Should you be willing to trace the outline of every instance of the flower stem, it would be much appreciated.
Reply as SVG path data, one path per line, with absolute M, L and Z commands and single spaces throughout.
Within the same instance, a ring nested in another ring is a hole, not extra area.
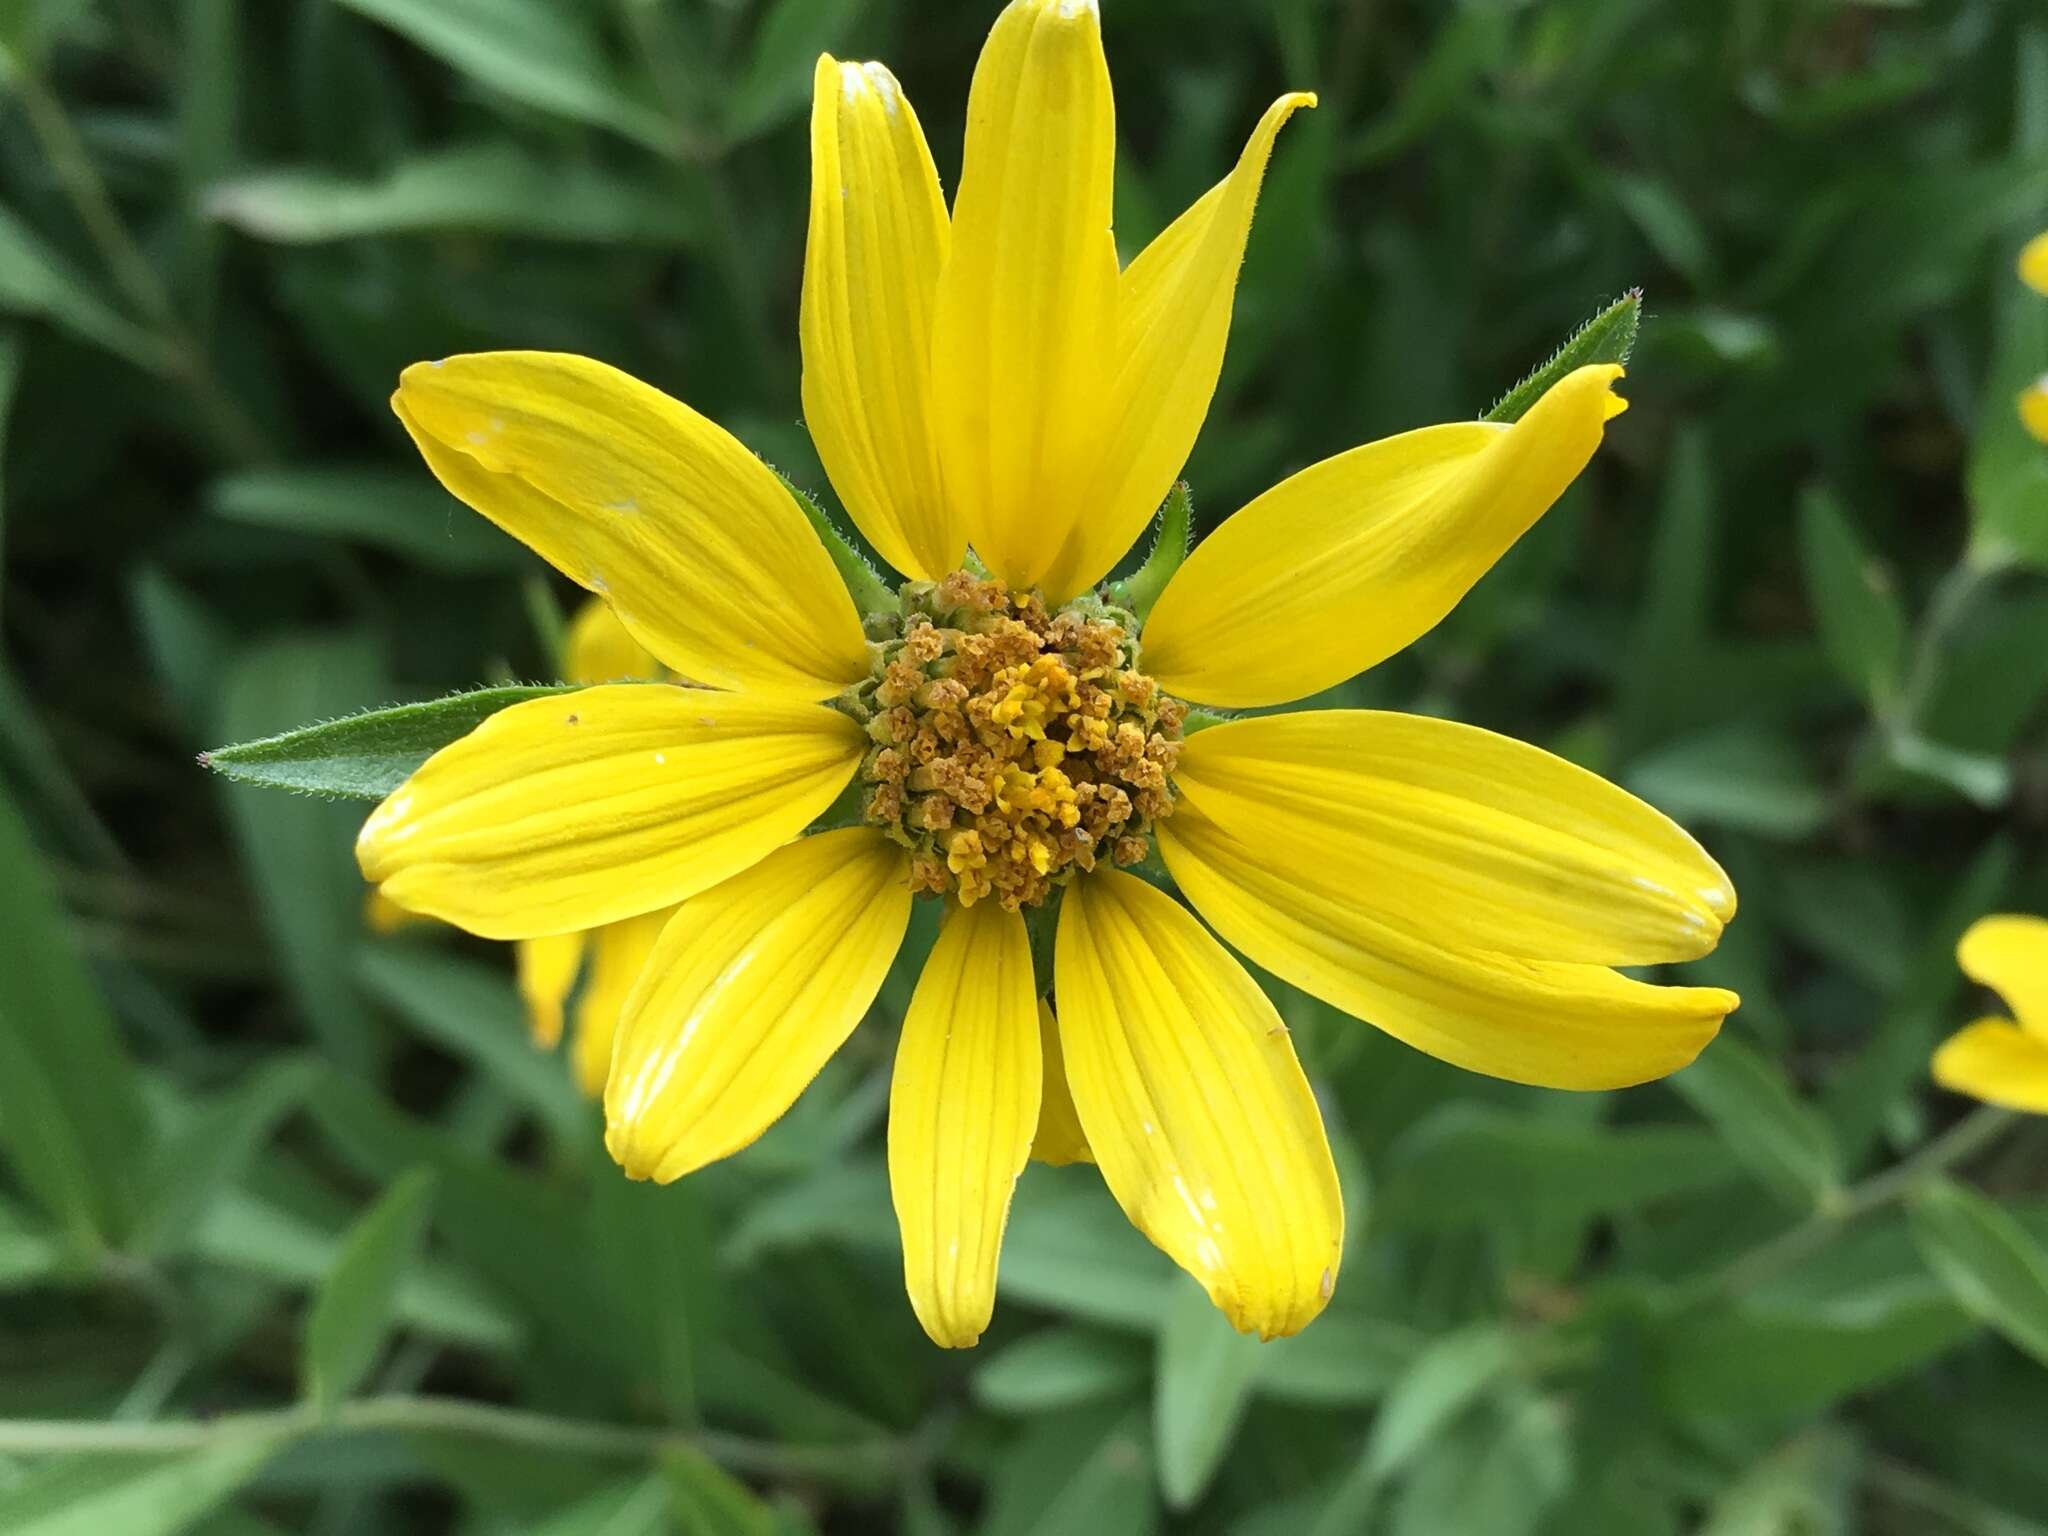
M 1803 1222 L 1735 1259 L 1708 1282 L 1707 1294 L 1722 1297 L 1738 1295 L 1824 1246 L 1835 1234 L 1855 1220 L 1898 1201 L 1922 1180 L 1966 1161 L 1999 1139 L 2020 1117 L 2011 1111 L 1984 1104 L 1907 1158 L 1853 1186 Z
M 388 1394 L 344 1402 L 325 1415 L 312 1405 L 194 1419 L 142 1422 L 47 1420 L 0 1420 L 0 1456 L 147 1455 L 196 1450 L 257 1439 L 304 1440 L 371 1431 L 453 1434 L 500 1444 L 611 1461 L 652 1461 L 666 1451 L 688 1446 L 733 1470 L 771 1476 L 806 1477 L 866 1484 L 893 1476 L 904 1449 L 891 1441 L 808 1446 L 787 1444 L 722 1433 L 602 1423 L 447 1397 Z

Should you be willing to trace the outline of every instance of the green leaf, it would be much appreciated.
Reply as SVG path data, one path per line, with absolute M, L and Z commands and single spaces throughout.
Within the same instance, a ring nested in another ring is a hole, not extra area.
M 211 187 L 205 201 L 209 215 L 259 240 L 303 246 L 370 237 L 459 232 L 667 248 L 692 244 L 701 234 L 687 201 L 584 162 L 551 163 L 533 157 L 512 142 L 492 140 L 402 158 L 374 180 L 351 179 L 311 165 L 250 173 Z
M 9 209 L 0 204 L 0 313 L 20 314 L 45 320 L 83 341 L 105 349 L 149 371 L 161 373 L 172 370 L 175 361 L 163 341 L 119 315 L 96 294 L 90 283 Z
M 693 1423 L 699 1415 L 697 1374 L 710 1340 L 719 1337 L 726 1294 L 715 1259 L 711 1225 L 698 1185 L 685 1182 L 664 1186 L 628 1182 L 608 1167 L 601 1171 L 590 1205 L 592 1263 L 604 1292 L 607 1326 L 621 1336 L 631 1368 L 672 1423 Z M 586 1117 L 593 1149 L 599 1144 L 595 1116 Z
M 1793 740 L 1746 724 L 1717 727 L 1676 740 L 1633 762 L 1621 776 L 1627 788 L 1684 824 L 1710 823 L 1780 841 L 1799 841 L 1822 828 L 1830 816 L 1829 798 Z
M 349 465 L 312 465 L 242 471 L 219 479 L 208 490 L 209 511 L 232 522 L 304 534 L 354 540 L 407 557 L 429 568 L 457 573 L 517 571 L 530 563 L 523 547 L 446 494 L 422 472 Z
M 1143 1415 L 1108 1407 L 1056 1415 L 1040 1420 L 1008 1447 L 992 1478 L 980 1536 L 1075 1536 L 1079 1533 L 1114 1533 L 1118 1536 L 1149 1536 L 1158 1526 L 1158 1511 L 1152 1492 L 1151 1458 L 1143 1434 Z
M 172 1457 L 106 1457 L 71 1459 L 45 1464 L 0 1491 L 0 1529 L 14 1536 L 176 1536 L 225 1502 L 267 1462 L 280 1446 L 276 1438 L 255 1436 Z
M 530 1536 L 668 1536 L 673 1527 L 669 1518 L 673 1501 L 667 1481 L 659 1475 L 651 1474 L 612 1483 L 554 1512 L 530 1528 Z
M 863 0 L 775 0 L 757 25 L 745 67 L 725 98 L 726 133 L 734 142 L 748 140 L 796 114 L 809 102 L 816 60 L 821 52 L 837 53 L 854 33 L 865 7 Z
M 201 755 L 201 764 L 237 782 L 291 790 L 336 799 L 380 800 L 395 790 L 436 751 L 464 736 L 499 710 L 528 700 L 576 691 L 572 685 L 516 685 L 473 690 L 426 702 L 373 709 L 251 741 L 212 750 Z
M 1042 1329 L 1000 1350 L 974 1372 L 971 1385 L 977 1401 L 994 1412 L 1023 1415 L 1062 1410 L 1127 1393 L 1144 1381 L 1150 1370 L 1151 1354 L 1127 1337 L 1082 1326 Z
M 6 570 L 8 493 L 5 470 L 8 430 L 15 402 L 25 350 L 24 338 L 18 329 L 10 325 L 0 325 L 0 595 L 4 595 Z
M 1775 1062 L 1726 1032 L 1709 1044 L 1695 1063 L 1669 1078 L 1672 1088 L 1714 1126 L 1729 1151 L 1767 1186 L 1795 1204 L 1819 1206 L 1840 1191 L 1841 1163 L 1827 1122 L 1797 1094 Z
M 402 943 L 366 945 L 357 962 L 357 974 L 370 993 L 431 1042 L 473 1064 L 543 1122 L 559 1146 L 570 1147 L 593 1143 L 598 1133 L 595 1117 L 576 1089 L 564 1060 L 535 1049 L 529 1039 L 524 1009 L 504 969 Z
M 1160 508 L 1153 545 L 1138 570 L 1110 587 L 1110 601 L 1128 610 L 1142 623 L 1191 548 L 1193 540 L 1191 493 L 1186 481 L 1176 483 Z
M 627 90 L 618 70 L 605 51 L 591 8 L 545 0 L 338 0 L 349 9 L 392 29 L 480 84 L 518 102 L 580 122 L 607 127 L 657 149 L 668 148 L 674 138 L 661 117 Z
M 1935 1181 L 1917 1191 L 1910 1204 L 1913 1236 L 1926 1262 L 1966 1310 L 2043 1364 L 2048 1366 L 2048 1254 L 2009 1212 L 1975 1191 L 1951 1181 Z
M 1357 1406 L 1378 1401 L 1413 1361 L 1424 1340 L 1414 1328 L 1386 1319 L 1326 1310 L 1311 1329 L 1291 1338 L 1275 1340 L 1260 1347 L 1253 1391 L 1258 1398 L 1316 1406 Z
M 108 1010 L 78 954 L 69 923 L 18 810 L 0 788 L 0 947 L 0 1144 L 23 1186 L 81 1250 L 120 1241 L 132 1227 L 137 1209 L 135 1175 L 148 1157 L 148 1135 L 133 1069 Z
M 1110 1198 L 1092 1168 L 1057 1169 L 1035 1165 L 1018 1184 L 1006 1232 L 1003 1262 L 998 1275 L 999 1294 L 1013 1301 L 1038 1305 L 1071 1317 L 1150 1334 L 1158 1329 L 1180 1279 L 1169 1260 L 1137 1233 Z
M 311 1309 L 306 1329 L 303 1368 L 304 1394 L 323 1409 L 330 1409 L 352 1394 L 370 1374 L 395 1320 L 395 1304 L 400 1281 L 415 1260 L 426 1235 L 436 1183 L 435 1171 L 422 1167 L 396 1181 L 352 1227 Z
M 333 1058 L 358 1069 L 367 1068 L 377 1055 L 377 1027 L 353 985 L 349 962 L 363 923 L 364 887 L 351 851 L 360 823 L 355 808 L 267 794 L 245 784 L 223 785 L 223 794 L 265 926 L 303 1015 Z M 331 715 L 384 689 L 375 649 L 366 636 L 292 638 L 259 643 L 246 649 L 227 670 L 217 730 L 238 737 L 253 737 L 297 720 Z M 292 770 L 307 774 L 307 764 L 265 762 L 264 742 L 250 771 L 240 777 L 255 778 L 267 769 L 289 785 Z
M 1526 1391 L 1510 1392 L 1433 1442 L 1417 1462 L 1393 1507 L 1388 1536 L 1439 1536 L 1451 1532 L 1485 1532 L 1489 1536 L 1528 1536 L 1542 1527 L 1546 1515 L 1571 1482 L 1573 1445 L 1570 1420 L 1561 1402 Z
M 2022 390 L 2035 384 L 2048 369 L 2048 302 L 2019 281 L 2004 249 L 1993 271 L 1997 295 L 1994 313 L 1995 356 L 1972 438 L 1966 483 L 1971 516 L 1970 560 L 1981 568 L 2016 562 L 2037 570 L 2048 569 L 2048 451 L 2028 433 L 2018 416 L 2017 401 Z
M 1627 756 L 1660 739 L 1688 717 L 1686 692 L 1672 688 L 1671 677 L 1691 667 L 1710 643 L 1708 617 L 1714 573 L 1713 555 L 1720 488 L 1720 460 L 1705 429 L 1692 425 L 1676 437 L 1658 504 L 1648 563 L 1625 656 L 1619 659 L 1616 711 L 1617 752 Z
M 1850 1536 L 1861 1527 L 1857 1520 L 1859 1470 L 1856 1444 L 1846 1430 L 1822 1426 L 1795 1438 L 1749 1469 L 1715 1499 L 1698 1536 Z
M 1603 363 L 1626 364 L 1634 347 L 1641 319 L 1642 291 L 1633 289 L 1592 317 L 1545 363 L 1506 394 L 1481 419 L 1491 422 L 1512 423 L 1520 419 L 1551 386 L 1580 367 Z
M 1800 505 L 1800 550 L 1808 596 L 1818 621 L 1823 650 L 1842 678 L 1880 712 L 1895 702 L 1899 688 L 1907 634 L 1906 620 L 1890 572 L 1871 556 L 1834 496 L 1822 487 L 1809 488 Z
M 147 1251 L 164 1251 L 183 1239 L 206 1215 L 218 1197 L 237 1182 L 279 1123 L 304 1100 L 319 1070 L 317 1063 L 307 1057 L 289 1057 L 271 1062 L 202 1108 L 154 1160 L 138 1242 Z
M 684 1536 L 778 1536 L 777 1513 L 748 1488 L 694 1447 L 682 1446 L 662 1457 L 662 1469 L 668 1485 L 672 1515 Z
M 1255 1337 L 1237 1333 L 1200 1288 L 1186 1282 L 1179 1286 L 1162 1322 L 1157 1344 L 1157 1368 L 1154 1378 L 1154 1436 L 1161 1487 L 1169 1509 L 1186 1510 L 1200 1499 L 1228 1450 L 1246 1410 L 1261 1361 L 1261 1345 Z
M 859 613 L 864 616 L 877 613 L 896 612 L 900 607 L 900 599 L 855 545 L 812 496 L 798 487 L 787 477 L 776 471 L 777 477 L 795 500 L 831 559 Z
M 1655 1125 L 1617 1128 L 1544 1122 L 1469 1103 L 1452 1103 L 1403 1136 L 1386 1159 L 1376 1216 L 1383 1225 L 1423 1231 L 1479 1226 L 1514 1232 L 1573 1227 L 1586 1221 L 1727 1184 L 1735 1176 L 1736 1164 L 1713 1135 L 1686 1127 Z

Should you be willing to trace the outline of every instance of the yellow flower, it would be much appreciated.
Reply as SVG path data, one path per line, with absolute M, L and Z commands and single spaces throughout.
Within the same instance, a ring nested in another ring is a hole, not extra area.
M 2048 444 L 2048 374 L 2020 392 L 2018 403 L 2019 416 L 2029 432 L 2039 441 Z M 2048 231 L 2032 238 L 2022 250 L 2017 264 L 2020 278 L 2038 292 L 2048 296 Z
M 2048 1115 L 2048 920 L 2032 916 L 1996 915 L 1978 920 L 1959 941 L 1958 964 L 1971 979 L 1997 992 L 2009 1006 L 2014 1019 L 1986 1017 L 1969 1024 L 1942 1044 L 1932 1057 L 1932 1076 L 1942 1086 L 1992 1104 Z
M 536 1046 L 550 1051 L 561 1042 L 568 1000 L 581 974 L 585 984 L 576 1006 L 571 1058 L 577 1084 L 593 1099 L 603 1092 L 612 1045 L 622 1007 L 671 909 L 663 908 L 586 932 L 574 931 L 519 940 L 515 946 L 517 982 Z M 628 633 L 601 599 L 585 602 L 566 635 L 562 670 L 567 680 L 589 686 L 624 679 L 659 679 L 664 673 L 658 661 Z M 395 901 L 381 885 L 370 890 L 365 919 L 374 932 L 388 934 L 427 918 Z
M 921 891 L 948 911 L 905 1018 L 892 1085 L 888 1157 L 912 1307 L 939 1344 L 971 1345 L 989 1321 L 1008 1200 L 1027 1158 L 1093 1161 L 1131 1221 L 1200 1281 L 1237 1327 L 1271 1337 L 1300 1330 L 1330 1299 L 1343 1249 L 1343 1206 L 1317 1106 L 1272 1002 L 1191 910 L 1127 868 L 1157 853 L 1201 918 L 1263 967 L 1429 1052 L 1511 1080 L 1587 1090 L 1646 1081 L 1690 1062 L 1736 1002 L 1726 991 L 1651 986 L 1614 970 L 1705 955 L 1735 908 L 1727 877 L 1678 826 L 1585 770 L 1475 727 L 1395 714 L 1324 710 L 1188 728 L 1187 705 L 1279 705 L 1336 684 L 1428 631 L 1573 480 L 1620 409 L 1611 366 L 1566 376 L 1518 423 L 1433 426 L 1336 456 L 1285 481 L 1228 519 L 1180 568 L 1143 627 L 1097 588 L 1177 477 L 1214 390 L 1255 195 L 1279 127 L 1312 97 L 1286 95 L 1261 119 L 1235 169 L 1122 269 L 1111 235 L 1112 102 L 1093 0 L 1016 0 L 994 26 L 969 95 L 964 170 L 950 216 L 915 114 L 884 67 L 820 60 L 812 120 L 813 190 L 801 318 L 804 412 L 831 480 L 863 533 L 906 577 L 899 606 L 863 616 L 787 489 L 721 428 L 648 386 L 582 357 L 526 353 L 456 357 L 406 370 L 394 406 L 448 488 L 612 604 L 624 626 L 690 686 L 604 687 L 509 708 L 436 756 L 370 817 L 359 846 L 363 870 L 401 901 L 493 937 L 538 938 L 679 905 L 626 1005 L 605 1094 L 610 1149 L 632 1177 L 672 1180 L 747 1146 L 783 1113 L 870 1008 Z M 1047 1012 L 1026 926 L 1056 916 Z

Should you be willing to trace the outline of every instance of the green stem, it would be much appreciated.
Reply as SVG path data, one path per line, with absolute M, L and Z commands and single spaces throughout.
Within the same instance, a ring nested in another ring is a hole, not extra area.
M 2019 1120 L 2017 1113 L 1985 1104 L 1904 1160 L 1850 1188 L 1813 1216 L 1735 1259 L 1708 1282 L 1709 1295 L 1736 1296 L 1824 1246 L 1839 1231 L 1857 1219 L 1898 1201 L 1922 1180 L 1963 1163 L 1991 1145 Z
M 1916 732 L 1940 679 L 1946 655 L 1968 614 L 1974 609 L 1984 589 L 2002 575 L 2007 565 L 2003 558 L 1965 558 L 1945 573 L 1936 586 L 1923 613 L 1893 719 L 1895 730 Z
M 148 1455 L 205 1449 L 251 1439 L 307 1440 L 372 1431 L 454 1434 L 514 1447 L 611 1461 L 648 1462 L 671 1450 L 688 1446 L 736 1471 L 772 1476 L 809 1477 L 865 1483 L 893 1474 L 903 1449 L 891 1441 L 802 1447 L 709 1431 L 692 1432 L 582 1420 L 453 1398 L 393 1394 L 344 1402 L 325 1415 L 311 1405 L 198 1419 L 138 1423 L 56 1420 L 0 1420 L 0 1456 Z

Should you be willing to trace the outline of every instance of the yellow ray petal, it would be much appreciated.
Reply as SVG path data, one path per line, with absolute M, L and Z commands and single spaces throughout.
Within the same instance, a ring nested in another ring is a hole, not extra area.
M 1390 656 L 1433 627 L 1572 482 L 1601 442 L 1604 423 L 1625 406 L 1610 388 L 1622 369 L 1599 364 L 1579 369 L 1559 381 L 1513 426 L 1474 422 L 1424 428 L 1357 448 L 1299 472 L 1240 510 L 1200 543 L 1163 592 L 1143 632 L 1146 670 L 1177 695 L 1215 705 L 1252 706 L 1285 702 L 1333 685 Z
M 567 354 L 509 352 L 458 356 L 406 368 L 392 405 L 434 472 L 451 492 L 611 605 L 624 626 L 675 672 L 699 682 L 824 697 L 863 677 L 869 667 L 858 616 L 827 554 L 792 498 L 770 470 L 721 428 L 674 399 L 600 362 Z
M 1176 778 L 1182 792 L 1236 839 L 1275 868 L 1317 871 L 1321 882 L 1352 893 L 1361 910 L 1432 941 L 1535 959 L 1612 965 L 1657 963 L 1697 958 L 1713 949 L 1736 904 L 1729 878 L 1686 832 L 1657 810 L 1592 773 L 1534 747 L 1472 726 L 1422 716 L 1333 709 L 1246 719 L 1207 729 L 1187 739 Z
M 954 206 L 951 250 L 940 280 L 933 339 L 934 414 L 947 493 L 961 511 L 976 549 L 995 575 L 1017 587 L 1037 584 L 1078 519 L 1094 510 L 1095 470 L 1116 332 L 1117 259 L 1111 232 L 1114 113 L 1095 0 L 1013 0 L 996 21 L 976 68 L 969 100 L 963 170 Z
M 1041 1097 L 1038 1124 L 1031 1149 L 1032 1159 L 1054 1166 L 1095 1161 L 1079 1121 L 1068 1084 L 1057 1024 L 1050 1006 L 1041 998 L 1037 1004 L 1043 1065 Z
M 872 828 L 853 828 L 806 837 L 684 904 L 664 929 L 621 1018 L 605 1095 L 608 1149 L 630 1177 L 668 1182 L 749 1145 L 783 1114 L 857 1025 L 880 988 L 907 924 L 911 900 L 904 854 Z
M 364 922 L 373 933 L 387 936 L 414 925 L 432 921 L 426 917 L 399 905 L 380 889 L 373 887 L 366 892 L 364 903 Z
M 2022 280 L 2039 292 L 2048 295 L 2048 231 L 2030 239 L 2022 250 L 2017 262 L 2017 270 Z
M 2048 919 L 2023 915 L 1993 915 L 1980 919 L 1967 930 L 1958 944 L 1957 961 L 1967 976 L 1999 993 L 2023 1029 L 2048 1040 Z
M 1623 1087 L 1661 1077 L 1692 1061 L 1738 1002 L 1733 994 L 1714 988 L 1659 987 L 1633 981 L 1603 967 L 1534 962 L 1428 943 L 1372 918 L 1341 892 L 1276 866 L 1235 840 L 1188 802 L 1160 830 L 1162 855 L 1185 895 L 1226 940 L 1271 972 L 1425 1052 L 1472 1071 L 1538 1086 L 1585 1090 Z
M 949 243 L 947 212 L 921 126 L 893 76 L 879 63 L 840 63 L 827 55 L 817 61 L 811 126 L 812 188 L 800 318 L 805 419 L 827 472 L 849 514 L 886 561 L 908 576 L 936 579 L 961 565 L 967 536 L 944 493 L 931 421 L 931 333 L 938 284 Z
M 2019 393 L 2017 400 L 2017 410 L 2023 425 L 2030 435 L 2044 444 L 2048 444 L 2048 375 Z
M 576 1005 L 571 1054 L 575 1079 L 586 1097 L 600 1098 L 606 1083 L 619 1019 L 664 927 L 677 908 L 665 907 L 602 927 L 591 934 L 591 959 L 588 978 Z
M 913 1309 L 930 1338 L 944 1348 L 975 1345 L 993 1313 L 1000 1244 L 1015 1183 L 1027 1163 L 1040 1106 L 1041 1054 L 1030 948 L 1022 918 L 987 902 L 952 911 L 921 974 L 904 1021 L 892 1079 L 888 1127 L 889 1183 L 902 1237 L 906 1284 Z
M 655 679 L 662 675 L 661 663 L 623 627 L 606 602 L 595 598 L 585 602 L 569 626 L 561 671 L 567 681 L 583 684 Z
M 1945 1088 L 1997 1106 L 2038 1114 L 2048 1114 L 2048 1041 L 2003 1019 L 1986 1018 L 1977 1020 L 1946 1040 L 1934 1053 L 1931 1068 L 1935 1081 Z
M 1296 1333 L 1320 1312 L 1333 1291 L 1341 1254 L 1344 1208 L 1317 1107 L 1275 1009 L 1249 975 L 1174 900 L 1133 876 L 1104 869 L 1069 886 L 1055 940 L 1061 1040 L 1074 1101 L 1104 1179 L 1133 1223 L 1196 1278 L 1238 1329 L 1268 1337 Z
M 1103 440 L 1090 515 L 1073 523 L 1064 547 L 1042 580 L 1048 596 L 1057 600 L 1100 580 L 1137 539 L 1184 465 L 1208 410 L 1223 362 L 1235 290 L 1261 181 L 1278 132 L 1295 110 L 1317 104 L 1313 93 L 1292 93 L 1277 100 L 1260 120 L 1233 171 L 1181 215 L 1138 256 L 1120 279 L 1118 368 L 1105 405 Z
M 563 1029 L 565 1003 L 580 970 L 585 946 L 585 934 L 574 931 L 519 941 L 514 949 L 517 989 L 526 1008 L 531 1036 L 538 1047 L 551 1051 L 560 1041 Z
M 817 705 L 653 684 L 594 687 L 511 706 L 436 754 L 372 812 L 356 844 L 361 871 L 398 902 L 490 938 L 525 938 L 595 927 L 670 904 L 726 879 L 794 837 L 838 795 L 858 762 L 866 738 L 850 718 Z

